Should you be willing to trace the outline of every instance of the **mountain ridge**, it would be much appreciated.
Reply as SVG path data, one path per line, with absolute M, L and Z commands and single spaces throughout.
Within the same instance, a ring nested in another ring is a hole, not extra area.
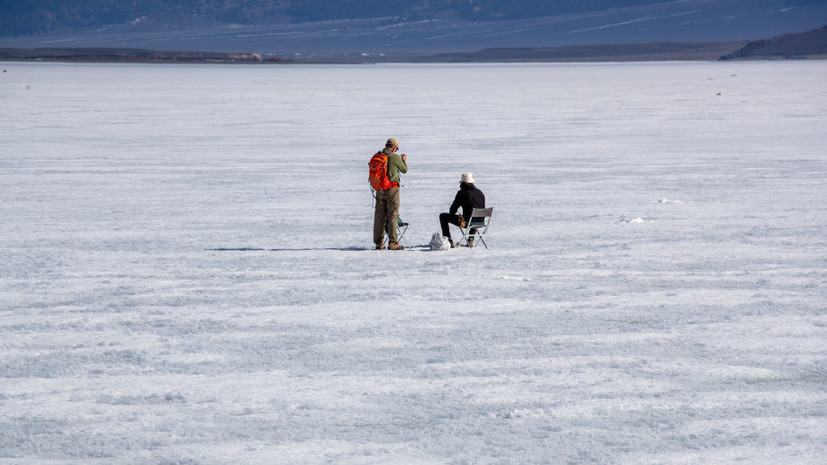
M 131 9 L 116 9 L 112 0 L 76 0 L 57 13 L 54 6 L 66 3 L 58 0 L 43 0 L 34 5 L 24 0 L 3 0 L 0 22 L 31 25 L 27 28 L 46 32 L 13 35 L 0 25 L 0 47 L 24 49 L 49 48 L 96 48 L 105 47 L 170 51 L 183 50 L 231 53 L 258 53 L 265 57 L 309 58 L 338 60 L 359 57 L 389 57 L 406 58 L 507 48 L 540 48 L 614 44 L 747 42 L 783 34 L 806 31 L 827 24 L 827 0 L 647 0 L 539 1 L 527 6 L 516 0 L 385 0 L 354 0 L 342 2 L 282 0 L 174 0 L 136 0 L 128 3 Z
M 86 29 L 129 24 L 138 24 L 185 28 L 204 25 L 261 25 L 290 24 L 349 19 L 365 19 L 383 17 L 393 17 L 403 21 L 413 21 L 427 19 L 456 19 L 468 21 L 492 21 L 588 12 L 623 7 L 670 3 L 676 0 L 593 0 L 584 2 L 575 0 L 541 0 L 527 3 L 519 0 L 342 0 L 334 2 L 326 0 L 162 0 L 137 0 L 129 2 L 113 2 L 109 0 L 76 0 L 70 3 L 59 0 L 41 0 L 35 3 L 27 0 L 6 0 L 0 5 L 5 10 L 0 18 L 0 35 L 22 35 L 66 31 L 78 32 Z M 806 4 L 815 0 L 770 0 L 782 7 Z
M 722 56 L 720 60 L 753 59 L 778 59 L 827 58 L 827 24 L 823 27 L 801 33 L 783 35 L 751 42 L 733 53 Z

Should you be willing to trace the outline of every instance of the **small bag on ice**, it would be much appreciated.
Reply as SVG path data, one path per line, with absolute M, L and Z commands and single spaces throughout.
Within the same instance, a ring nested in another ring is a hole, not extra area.
M 432 251 L 439 250 L 446 250 L 450 249 L 450 244 L 447 238 L 443 236 L 440 232 L 435 232 L 432 236 L 430 243 L 430 248 Z

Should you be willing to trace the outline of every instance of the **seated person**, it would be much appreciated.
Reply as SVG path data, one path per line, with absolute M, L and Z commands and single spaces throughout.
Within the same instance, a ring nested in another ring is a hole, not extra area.
M 450 236 L 449 223 L 464 228 L 466 225 L 466 221 L 475 221 L 470 216 L 474 208 L 485 208 L 485 197 L 482 191 L 476 188 L 472 174 L 468 172 L 461 174 L 460 189 L 457 193 L 448 213 L 441 213 L 439 217 L 443 236 L 447 237 L 450 243 L 452 248 L 456 246 Z M 468 246 L 473 247 L 474 236 L 476 229 L 472 228 L 469 235 Z M 462 207 L 462 215 L 456 214 L 460 206 Z

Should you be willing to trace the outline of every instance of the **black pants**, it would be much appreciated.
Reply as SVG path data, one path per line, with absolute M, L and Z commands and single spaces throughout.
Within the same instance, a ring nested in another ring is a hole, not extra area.
M 459 227 L 460 225 L 459 219 L 459 215 L 452 215 L 448 213 L 441 213 L 439 217 L 441 227 L 442 231 L 442 235 L 450 239 L 451 237 L 449 227 L 449 223 L 455 225 Z M 468 236 L 472 236 L 476 233 L 476 228 L 471 228 Z

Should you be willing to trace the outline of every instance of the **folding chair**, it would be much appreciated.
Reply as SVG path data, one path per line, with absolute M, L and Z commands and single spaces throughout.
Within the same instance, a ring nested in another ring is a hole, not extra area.
M 460 228 L 463 235 L 463 239 L 459 246 L 466 245 L 471 246 L 469 240 L 469 239 L 480 240 L 487 250 L 487 245 L 485 242 L 483 237 L 487 232 L 493 210 L 493 206 L 486 208 L 473 208 L 470 221 L 468 221 L 465 228 Z M 471 230 L 475 230 L 475 235 L 470 234 Z
M 400 216 L 397 219 L 397 234 L 398 242 L 401 243 L 403 239 L 409 225 L 408 223 L 403 221 Z M 389 242 L 389 236 L 385 235 L 385 244 L 387 245 Z

